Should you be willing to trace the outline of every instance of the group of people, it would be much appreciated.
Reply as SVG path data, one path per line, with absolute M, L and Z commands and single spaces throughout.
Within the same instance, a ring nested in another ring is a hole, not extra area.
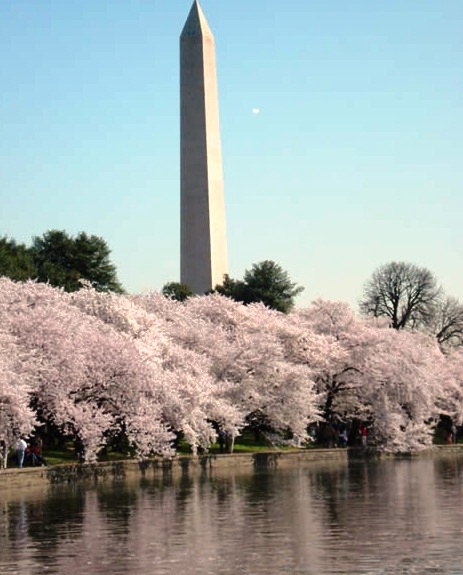
M 17 452 L 18 464 L 19 468 L 23 467 L 25 463 L 30 462 L 31 466 L 41 465 L 39 466 L 46 465 L 46 462 L 42 454 L 42 443 L 40 439 L 35 440 L 30 446 L 24 437 L 20 437 L 17 444 Z
M 325 422 L 316 426 L 312 426 L 309 430 L 309 434 L 313 442 L 317 442 L 328 448 L 339 447 L 345 448 L 349 445 L 360 445 L 365 447 L 367 444 L 368 429 L 365 423 L 360 422 L 357 426 L 353 427 L 349 424 L 341 425 L 334 423 Z

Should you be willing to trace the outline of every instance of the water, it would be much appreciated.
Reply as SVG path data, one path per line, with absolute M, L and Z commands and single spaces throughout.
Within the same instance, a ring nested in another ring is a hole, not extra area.
M 56 574 L 185 575 L 229 575 L 336 574 L 375 575 L 434 574 L 463 575 L 463 459 L 434 459 L 320 464 L 251 472 L 228 471 L 215 478 L 141 479 L 100 484 L 53 487 L 38 493 L 27 492 L 0 502 L 0 573 L 28 575 Z

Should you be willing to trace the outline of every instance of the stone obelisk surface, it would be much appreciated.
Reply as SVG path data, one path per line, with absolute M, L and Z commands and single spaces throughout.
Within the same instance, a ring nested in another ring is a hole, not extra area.
M 181 164 L 181 282 L 190 286 L 194 293 L 201 294 L 221 283 L 228 270 L 222 160 L 220 137 L 219 112 L 214 37 L 197 0 L 192 7 L 180 37 Z

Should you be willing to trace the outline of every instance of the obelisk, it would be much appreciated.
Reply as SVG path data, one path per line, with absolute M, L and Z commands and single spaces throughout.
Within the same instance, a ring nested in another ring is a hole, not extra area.
M 180 96 L 181 118 L 181 283 L 187 284 L 197 294 L 202 294 L 221 283 L 228 270 L 222 162 L 220 137 L 219 112 L 214 38 L 198 1 L 195 0 L 180 37 Z

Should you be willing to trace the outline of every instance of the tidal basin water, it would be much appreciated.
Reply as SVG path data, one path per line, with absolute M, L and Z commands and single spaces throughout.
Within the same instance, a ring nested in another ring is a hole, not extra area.
M 314 463 L 289 468 L 247 471 L 231 470 L 212 476 L 121 479 L 94 485 L 53 486 L 37 492 L 27 491 L 0 499 L 0 573 L 28 575 L 54 574 L 193 575 L 370 574 L 418 574 L 463 574 L 463 458 L 439 459 Z

